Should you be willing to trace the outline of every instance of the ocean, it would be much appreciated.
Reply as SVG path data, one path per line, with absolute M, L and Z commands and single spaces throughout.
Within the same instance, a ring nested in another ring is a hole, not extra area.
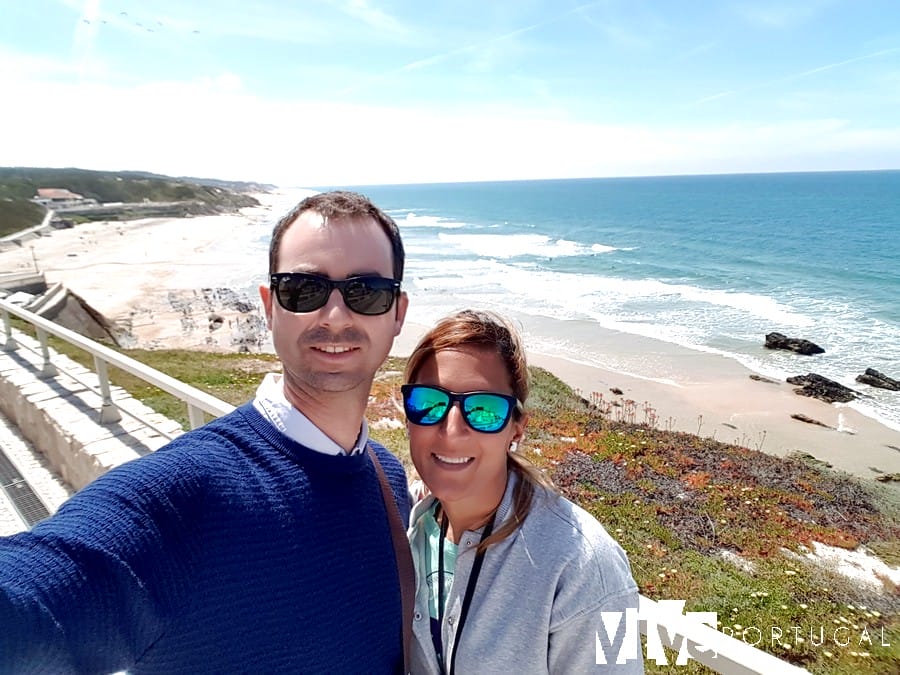
M 350 187 L 367 195 L 399 222 L 408 254 L 404 286 L 411 298 L 409 320 L 426 326 L 450 311 L 470 306 L 497 309 L 521 323 L 529 349 L 646 378 L 667 380 L 666 364 L 640 353 L 609 353 L 596 339 L 602 329 L 643 337 L 733 359 L 761 375 L 777 378 L 816 372 L 867 394 L 851 406 L 900 431 L 900 394 L 855 383 L 855 377 L 871 367 L 900 380 L 900 171 L 874 171 L 560 180 Z M 763 348 L 765 334 L 774 331 L 815 341 L 826 353 L 808 357 Z M 265 250 L 273 221 L 269 216 L 252 245 Z M 275 218 L 293 205 L 290 191 L 271 213 Z

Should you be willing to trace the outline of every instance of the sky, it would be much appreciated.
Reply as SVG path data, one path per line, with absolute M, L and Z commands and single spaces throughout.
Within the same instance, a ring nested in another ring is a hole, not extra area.
M 151 171 L 163 174 L 266 182 L 286 187 L 559 178 L 761 172 L 900 169 L 900 2 L 893 0 L 305 0 L 0 0 L 0 165 Z

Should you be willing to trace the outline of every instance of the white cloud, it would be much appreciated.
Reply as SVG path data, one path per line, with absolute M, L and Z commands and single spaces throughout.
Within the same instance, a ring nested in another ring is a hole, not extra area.
M 247 93 L 238 76 L 225 72 L 192 82 L 161 82 L 125 88 L 63 80 L 52 62 L 33 60 L 22 69 L 6 67 L 0 53 L 0 87 L 13 92 L 20 105 L 0 108 L 0 138 L 5 164 L 16 165 L 148 170 L 173 175 L 194 175 L 273 182 L 282 185 L 306 185 L 388 183 L 722 172 L 883 168 L 887 158 L 900 156 L 900 125 L 860 129 L 843 120 L 808 118 L 769 124 L 748 123 L 688 128 L 578 123 L 522 110 L 474 109 L 465 114 L 397 107 L 268 100 Z

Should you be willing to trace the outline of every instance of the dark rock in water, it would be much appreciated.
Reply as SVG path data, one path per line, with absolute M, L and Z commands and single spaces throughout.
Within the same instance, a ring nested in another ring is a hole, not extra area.
M 857 376 L 856 381 L 876 387 L 894 391 L 900 391 L 900 381 L 891 378 L 872 368 L 867 368 L 865 373 Z
M 857 392 L 839 383 L 814 373 L 808 373 L 807 375 L 795 376 L 787 378 L 787 383 L 801 385 L 793 391 L 800 395 L 821 399 L 829 403 L 840 402 L 848 402 L 857 398 Z
M 623 395 L 623 392 L 620 388 L 616 387 L 612 387 L 609 391 L 616 395 Z
M 831 428 L 830 426 L 820 421 L 801 413 L 791 414 L 791 418 L 796 420 L 815 425 L 820 426 L 827 428 Z
M 824 349 L 809 340 L 798 338 L 790 338 L 778 332 L 773 332 L 766 335 L 765 343 L 765 347 L 771 349 L 779 349 L 791 351 L 805 355 L 811 355 L 825 353 Z

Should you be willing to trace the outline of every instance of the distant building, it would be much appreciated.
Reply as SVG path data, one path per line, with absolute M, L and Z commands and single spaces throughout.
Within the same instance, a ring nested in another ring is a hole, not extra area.
M 97 204 L 97 200 L 90 198 L 85 198 L 81 195 L 70 191 L 64 188 L 38 188 L 37 195 L 31 200 L 34 202 L 50 208 L 59 207 L 67 207 Z

